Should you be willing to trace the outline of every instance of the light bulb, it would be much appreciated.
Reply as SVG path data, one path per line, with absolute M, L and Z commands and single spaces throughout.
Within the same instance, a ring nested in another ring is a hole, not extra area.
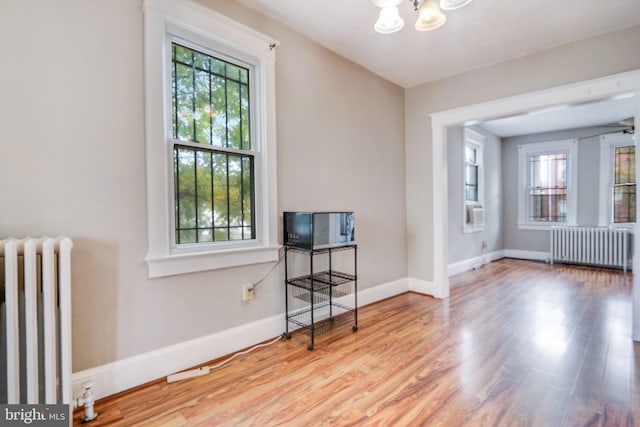
M 427 31 L 435 29 L 443 25 L 446 21 L 446 16 L 441 12 L 440 8 L 436 2 L 432 0 L 426 0 L 420 8 L 419 11 L 418 19 L 415 24 L 415 28 L 420 31 Z
M 379 17 L 374 26 L 374 28 L 378 33 L 388 34 L 396 32 L 403 28 L 404 22 L 400 16 L 397 6 L 386 6 L 381 9 Z
M 395 23 L 399 15 L 398 9 L 393 6 L 391 7 L 386 7 L 381 10 L 379 19 L 385 27 L 392 27 Z

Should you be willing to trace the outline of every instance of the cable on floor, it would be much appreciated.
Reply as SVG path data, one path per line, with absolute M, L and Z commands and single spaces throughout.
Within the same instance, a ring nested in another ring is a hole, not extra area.
M 209 374 L 211 370 L 221 367 L 237 357 L 251 352 L 256 349 L 269 346 L 274 344 L 284 336 L 280 335 L 270 342 L 258 344 L 246 350 L 244 350 L 234 354 L 230 357 L 219 363 L 212 365 L 172 374 L 166 377 L 167 384 L 195 377 Z

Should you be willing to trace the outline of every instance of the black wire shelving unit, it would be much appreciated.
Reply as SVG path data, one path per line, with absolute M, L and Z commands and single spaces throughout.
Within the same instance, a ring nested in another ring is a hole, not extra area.
M 354 332 L 358 330 L 357 285 L 357 244 L 317 249 L 304 249 L 296 247 L 285 246 L 285 258 L 286 337 L 290 339 L 292 331 L 300 330 L 305 332 L 311 337 L 307 349 L 313 351 L 316 336 L 342 326 L 351 324 Z M 334 254 L 342 251 L 353 251 L 353 273 L 347 273 L 333 269 L 334 262 L 333 258 Z M 308 274 L 290 277 L 289 273 L 290 257 L 294 254 L 300 254 L 308 257 Z M 314 258 L 320 256 L 328 256 L 328 269 L 317 272 L 314 269 Z

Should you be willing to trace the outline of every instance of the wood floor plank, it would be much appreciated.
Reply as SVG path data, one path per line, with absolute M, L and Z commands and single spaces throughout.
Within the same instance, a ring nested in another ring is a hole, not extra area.
M 631 342 L 631 297 L 632 275 L 610 270 L 577 267 L 504 259 L 452 278 L 450 298 L 441 300 L 409 292 L 360 309 L 358 331 L 354 334 L 348 326 L 317 338 L 314 352 L 306 351 L 308 337 L 302 333 L 242 356 L 205 376 L 170 384 L 161 381 L 96 403 L 99 418 L 87 426 L 389 426 L 634 426 L 640 418 L 640 344 Z M 79 425 L 79 413 L 75 414 L 74 423 Z

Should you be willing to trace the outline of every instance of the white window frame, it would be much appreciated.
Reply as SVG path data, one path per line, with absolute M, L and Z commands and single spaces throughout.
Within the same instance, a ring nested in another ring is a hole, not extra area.
M 620 147 L 635 145 L 635 136 L 630 134 L 619 133 L 600 135 L 600 174 L 599 209 L 599 225 L 620 228 L 629 228 L 633 227 L 635 223 L 613 223 L 613 192 L 614 170 L 614 158 L 615 148 Z
M 485 136 L 471 129 L 464 128 L 463 132 L 462 169 L 462 215 L 463 233 L 469 233 L 480 232 L 484 230 L 486 224 L 472 224 L 468 222 L 468 209 L 472 206 L 477 206 L 484 209 L 484 145 L 486 140 Z M 466 156 L 465 152 L 467 147 L 471 148 L 476 150 L 476 164 L 478 167 L 477 187 L 478 201 L 470 201 L 466 200 L 466 190 L 465 186 L 466 178 Z
M 277 261 L 279 252 L 277 237 L 277 193 L 275 95 L 275 48 L 278 42 L 190 0 L 144 0 L 145 104 L 145 137 L 147 184 L 148 251 L 146 258 L 149 278 Z M 186 245 L 175 245 L 173 177 L 171 98 L 171 62 L 170 47 L 172 41 L 184 41 L 238 60 L 251 65 L 253 73 L 252 100 L 252 148 L 255 152 L 255 216 L 256 238 L 252 240 Z
M 578 157 L 578 139 L 561 140 L 518 145 L 518 228 L 532 230 L 549 230 L 551 226 L 558 225 L 576 225 L 577 213 Z M 567 154 L 567 222 L 529 221 L 528 185 L 528 158 L 531 156 L 547 154 L 556 154 L 563 153 Z

